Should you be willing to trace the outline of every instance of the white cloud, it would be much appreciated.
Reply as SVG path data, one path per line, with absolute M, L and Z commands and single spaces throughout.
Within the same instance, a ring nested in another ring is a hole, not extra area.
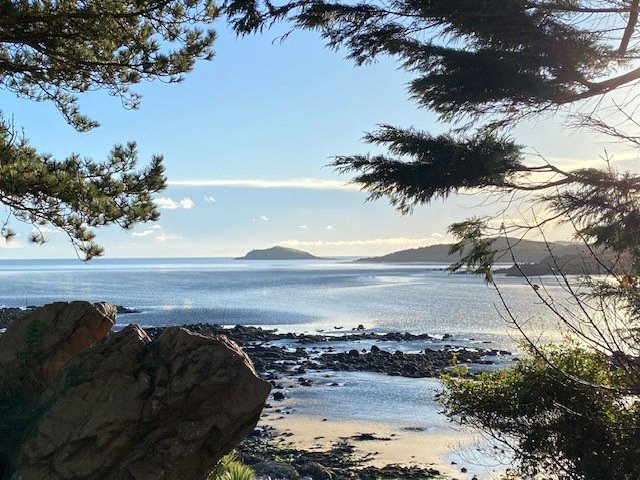
M 324 228 L 329 231 L 334 229 L 335 228 L 331 225 L 328 225 Z
M 180 200 L 180 204 L 181 208 L 186 209 L 190 209 L 194 207 L 196 205 L 195 204 L 191 199 L 187 197 Z
M 440 233 L 436 232 L 437 233 L 433 233 L 431 236 L 435 238 L 443 238 L 446 236 Z
M 167 197 L 160 197 L 153 200 L 159 208 L 164 209 L 168 209 L 172 210 L 179 209 L 190 209 L 194 207 L 195 203 L 191 199 L 187 197 L 177 201 Z
M 172 236 L 162 233 L 164 234 L 160 234 L 155 237 L 155 240 L 162 242 L 166 242 L 170 240 L 176 240 L 180 238 L 181 237 L 176 236 Z
M 303 230 L 307 230 L 308 228 L 308 226 L 306 225 L 301 225 L 300 224 L 299 229 Z
M 204 196 L 204 199 L 206 203 L 217 203 L 216 199 L 212 196 Z
M 338 247 L 361 246 L 383 246 L 385 245 L 412 248 L 426 246 L 438 243 L 433 237 L 421 238 L 395 237 L 390 238 L 363 239 L 355 240 L 346 240 L 326 241 L 322 240 L 308 241 L 301 241 L 293 239 L 278 242 L 278 245 L 293 247 Z
M 322 190 L 360 190 L 359 186 L 338 180 L 329 180 L 310 178 L 300 178 L 298 179 L 217 179 L 195 180 L 169 180 L 168 184 L 172 186 L 202 187 L 203 186 L 228 187 L 265 188 L 317 189 Z
M 132 233 L 132 236 L 135 237 L 144 237 L 150 235 L 154 233 L 152 229 L 147 229 L 147 230 L 140 232 L 136 232 Z
M 262 215 L 258 217 L 259 219 L 260 220 L 264 222 L 268 222 L 270 220 L 269 217 L 265 216 L 266 215 Z

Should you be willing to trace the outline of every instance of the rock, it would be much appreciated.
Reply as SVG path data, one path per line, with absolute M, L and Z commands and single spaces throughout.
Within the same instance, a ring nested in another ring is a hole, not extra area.
M 365 327 L 361 324 L 360 323 L 357 327 L 357 330 L 365 330 Z
M 75 302 L 67 303 L 59 302 L 40 307 L 17 319 L 0 338 L 0 387 L 8 383 L 21 382 L 23 390 L 27 388 L 33 393 L 41 393 L 60 370 L 71 358 L 87 349 L 95 342 L 102 339 L 107 335 L 114 324 L 115 308 L 105 303 L 92 304 L 88 302 Z
M 117 314 L 130 314 L 141 313 L 141 311 L 137 309 L 134 309 L 130 308 L 120 305 L 115 305 Z
M 301 377 L 298 379 L 298 383 L 302 386 L 309 387 L 312 385 L 312 380 L 304 378 L 305 377 Z
M 285 400 L 286 397 L 285 397 L 284 393 L 280 392 L 275 392 L 273 395 L 274 402 L 275 401 L 281 401 Z
M 297 470 L 301 475 L 310 477 L 314 480 L 332 480 L 333 476 L 331 472 L 326 468 L 320 464 L 316 462 L 310 462 L 300 466 Z
M 181 328 L 166 328 L 153 340 L 138 326 L 130 326 L 119 332 L 109 335 L 117 311 L 111 305 L 74 302 L 47 305 L 15 320 L 0 338 L 0 401 L 9 420 L 20 420 L 20 431 L 7 430 L 7 425 L 0 424 L 0 477 L 42 480 L 92 479 L 101 480 L 204 480 L 220 457 L 230 451 L 254 428 L 270 389 L 269 384 L 258 377 L 249 359 L 237 345 L 223 337 L 197 334 Z
M 291 466 L 285 463 L 272 461 L 262 461 L 250 466 L 255 472 L 257 477 L 265 478 L 269 477 L 272 479 L 291 479 L 298 480 L 301 478 L 298 472 Z
M 231 450 L 254 429 L 270 389 L 269 384 L 257 376 L 250 361 L 237 345 L 223 337 L 203 336 L 178 327 L 168 328 L 153 342 L 140 327 L 132 325 L 111 335 L 70 360 L 55 378 L 38 403 L 42 413 L 29 429 L 17 457 L 15 470 L 21 478 L 57 480 L 83 478 L 98 480 L 204 480 L 220 458 Z
M 360 356 L 360 352 L 358 350 L 354 349 L 350 350 L 349 349 L 348 355 L 352 357 L 358 357 Z

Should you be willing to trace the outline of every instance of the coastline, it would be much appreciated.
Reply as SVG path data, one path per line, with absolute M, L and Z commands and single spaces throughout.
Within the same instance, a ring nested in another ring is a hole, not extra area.
M 377 333 L 362 326 L 350 329 L 339 327 L 327 332 L 298 333 L 246 326 L 229 327 L 213 324 L 190 324 L 182 327 L 203 335 L 224 335 L 238 343 L 252 360 L 257 371 L 272 384 L 272 391 L 255 433 L 238 448 L 242 456 L 251 451 L 247 463 L 272 465 L 278 456 L 266 453 L 278 445 L 303 459 L 321 453 L 320 465 L 331 472 L 356 473 L 361 479 L 376 478 L 382 479 L 411 478 L 415 480 L 436 478 L 481 479 L 492 478 L 486 455 L 477 452 L 491 447 L 473 432 L 452 426 L 442 414 L 435 398 L 441 385 L 437 377 L 453 365 L 467 364 L 471 371 L 499 368 L 512 360 L 511 353 L 476 344 L 465 346 L 465 340 L 447 334 L 438 336 L 400 332 Z M 150 327 L 145 330 L 152 337 L 158 337 L 165 327 Z M 28 314 L 28 309 L 5 309 L 8 314 Z M 482 460 L 480 466 L 464 456 L 465 452 Z M 134 314 L 138 311 L 119 306 L 120 314 Z M 289 478 L 299 480 L 304 476 L 291 471 Z M 339 480 L 341 475 L 337 474 L 326 480 Z

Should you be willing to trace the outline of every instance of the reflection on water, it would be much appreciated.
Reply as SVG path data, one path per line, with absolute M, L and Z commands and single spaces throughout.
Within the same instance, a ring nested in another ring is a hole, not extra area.
M 54 301 L 80 299 L 109 302 L 145 310 L 141 315 L 119 317 L 121 323 L 135 322 L 147 325 L 172 325 L 201 322 L 232 324 L 270 325 L 278 328 L 305 331 L 343 326 L 347 329 L 361 324 L 379 331 L 409 331 L 415 333 L 450 334 L 480 341 L 492 341 L 493 346 L 512 348 L 517 335 L 496 311 L 498 299 L 492 288 L 484 284 L 481 278 L 465 275 L 449 275 L 441 270 L 442 266 L 357 264 L 344 261 L 240 261 L 229 259 L 144 259 L 122 260 L 109 259 L 86 264 L 72 260 L 28 261 L 0 261 L 0 281 L 4 282 L 0 294 L 0 304 L 11 306 L 36 305 Z M 503 293 L 514 312 L 526 319 L 547 315 L 547 311 L 535 302 L 530 290 L 519 278 L 499 278 Z M 560 296 L 563 290 L 550 284 L 549 289 Z

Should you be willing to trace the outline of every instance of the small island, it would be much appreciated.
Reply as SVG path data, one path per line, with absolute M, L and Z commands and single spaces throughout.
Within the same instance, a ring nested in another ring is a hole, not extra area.
M 249 252 L 243 257 L 235 258 L 239 260 L 300 260 L 321 259 L 317 257 L 305 251 L 289 248 L 277 246 L 265 249 L 256 249 Z

